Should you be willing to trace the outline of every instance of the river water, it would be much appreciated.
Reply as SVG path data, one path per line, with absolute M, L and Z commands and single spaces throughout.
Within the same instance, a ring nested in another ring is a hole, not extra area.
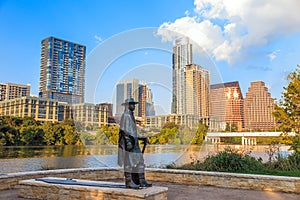
M 0 147 L 0 174 L 19 172 L 52 169 L 75 168 L 80 168 L 113 167 L 117 167 L 117 146 L 113 145 L 94 145 L 92 146 L 60 146 L 14 147 Z M 257 158 L 261 157 L 264 161 L 268 160 L 269 156 L 266 152 L 270 146 L 264 145 L 251 146 L 233 145 L 221 145 L 205 144 L 200 146 L 192 145 L 151 145 L 147 146 L 144 156 L 146 166 L 151 167 L 163 167 L 168 164 L 174 163 L 178 165 L 198 159 L 203 159 L 207 156 L 222 150 L 229 146 L 238 151 L 246 153 Z M 289 154 L 288 146 L 280 146 L 280 152 L 285 155 Z

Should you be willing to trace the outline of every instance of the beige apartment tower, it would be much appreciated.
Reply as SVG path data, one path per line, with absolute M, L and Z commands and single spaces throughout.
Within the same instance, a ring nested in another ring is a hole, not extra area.
M 245 128 L 246 130 L 255 131 L 259 130 L 264 131 L 269 131 L 274 129 L 276 125 L 275 124 L 275 119 L 272 113 L 274 110 L 274 99 L 273 99 L 268 91 L 268 89 L 263 81 L 254 81 L 256 82 L 251 82 L 251 84 L 246 95 L 246 97 L 244 101 L 244 108 Z
M 25 85 L 21 84 L 11 83 L 1 84 L 0 82 L 0 101 L 10 100 L 13 99 L 25 96 L 30 96 L 30 86 L 29 84 Z
M 196 115 L 194 116 L 202 117 L 209 116 L 210 103 L 209 96 L 209 87 L 210 83 L 209 72 L 201 67 L 201 66 L 194 64 L 189 64 L 191 65 L 186 65 L 184 69 L 184 93 L 183 97 L 185 104 L 182 106 L 184 106 L 185 114 Z

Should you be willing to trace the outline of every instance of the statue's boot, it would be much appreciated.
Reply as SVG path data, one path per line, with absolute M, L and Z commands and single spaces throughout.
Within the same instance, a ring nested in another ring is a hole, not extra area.
M 126 188 L 139 189 L 139 185 L 138 185 L 133 182 L 131 173 L 127 172 L 124 173 L 125 177 L 125 182 Z
M 139 179 L 140 187 L 152 187 L 152 182 L 147 181 L 145 178 L 145 177 L 144 173 L 139 173 Z

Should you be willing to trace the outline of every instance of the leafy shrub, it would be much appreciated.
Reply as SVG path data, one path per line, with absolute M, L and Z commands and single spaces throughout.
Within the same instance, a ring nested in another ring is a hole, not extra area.
M 295 153 L 291 155 L 286 158 L 283 157 L 279 155 L 275 161 L 265 163 L 266 168 L 270 170 L 288 171 L 299 171 L 300 169 L 300 152 L 295 152 Z
M 170 168 L 176 168 L 192 170 L 214 171 L 225 172 L 237 172 L 254 171 L 262 169 L 264 167 L 261 159 L 257 159 L 248 155 L 244 153 L 241 153 L 229 147 L 228 147 L 223 150 L 217 153 L 218 154 L 208 156 L 203 162 L 202 162 L 198 160 L 194 160 L 190 163 L 183 165 L 179 167 L 176 167 L 174 163 L 167 166 L 165 167 Z
M 214 171 L 231 172 L 252 171 L 254 171 L 262 168 L 263 166 L 262 161 L 250 156 L 246 154 L 240 153 L 230 148 L 226 148 L 222 151 L 213 156 L 209 156 L 204 160 L 202 169 L 209 171 Z M 200 164 L 199 162 L 198 165 Z
M 174 163 L 167 165 L 166 168 L 171 169 L 199 170 L 206 171 L 230 172 L 234 172 L 260 174 L 278 175 L 285 176 L 300 176 L 300 153 L 296 152 L 288 157 L 283 157 L 278 155 L 276 159 L 272 161 L 266 163 L 262 163 L 262 159 L 257 159 L 248 155 L 243 152 L 239 152 L 235 150 L 228 147 L 223 151 L 221 151 L 214 155 L 209 156 L 202 162 L 198 160 L 194 160 L 190 163 L 178 166 Z

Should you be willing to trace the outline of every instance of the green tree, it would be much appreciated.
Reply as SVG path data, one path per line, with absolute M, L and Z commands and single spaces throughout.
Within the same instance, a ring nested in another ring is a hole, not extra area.
M 24 117 L 22 121 L 22 126 L 38 125 L 41 124 L 34 119 L 35 118 L 30 117 Z
M 70 145 L 78 144 L 80 140 L 79 135 L 77 133 L 76 129 L 74 125 L 73 126 L 71 125 L 63 125 L 64 136 L 64 140 L 65 144 Z
M 96 133 L 96 137 L 95 142 L 97 144 L 109 144 L 109 140 L 108 137 L 107 137 L 102 129 L 98 129 Z
M 167 122 L 163 125 L 162 129 L 169 128 L 171 129 L 175 127 L 178 129 L 179 127 L 179 125 L 178 125 L 173 122 Z
M 178 137 L 181 141 L 181 144 L 191 144 L 193 138 L 195 137 L 196 131 L 195 129 L 192 129 L 187 126 L 181 126 L 178 132 L 177 139 Z
M 42 128 L 44 132 L 44 140 L 47 145 L 54 145 L 56 141 L 56 137 L 55 136 L 56 134 L 53 129 L 53 123 L 49 122 L 44 122 L 42 126 Z
M 8 146 L 16 145 L 20 144 L 20 138 L 19 131 L 15 125 L 15 124 L 11 117 L 2 117 L 0 120 L 1 124 L 0 125 L 0 134 L 1 132 L 0 136 L 1 144 Z
M 226 126 L 225 131 L 228 132 L 237 132 L 238 128 L 237 128 L 236 124 L 228 123 L 226 123 Z
M 41 126 L 31 125 L 32 126 L 22 127 L 20 130 L 21 141 L 26 145 L 42 145 L 43 143 L 43 138 L 44 134 L 43 130 Z
M 273 113 L 275 117 L 278 126 L 280 130 L 284 132 L 284 133 L 295 132 L 296 136 L 294 137 L 293 138 L 293 142 L 291 146 L 295 151 L 300 151 L 300 66 L 298 65 L 295 71 L 291 73 L 287 76 L 287 81 L 288 79 L 289 83 L 287 87 L 284 87 L 283 97 L 282 98 L 275 107 L 275 111 Z
M 207 126 L 203 124 L 199 124 L 196 134 L 191 143 L 194 144 L 202 144 L 207 133 L 208 129 L 208 127 Z
M 63 125 L 58 123 L 54 124 L 53 125 L 53 132 L 55 140 L 55 145 L 63 145 L 65 144 L 64 133 Z

